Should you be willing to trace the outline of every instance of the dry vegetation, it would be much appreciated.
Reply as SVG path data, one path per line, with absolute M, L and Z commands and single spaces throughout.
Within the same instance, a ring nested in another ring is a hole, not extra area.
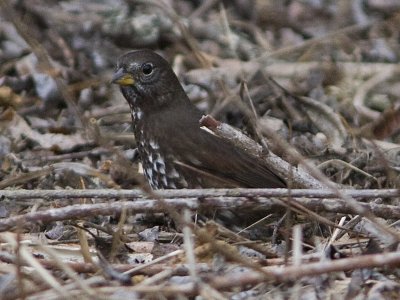
M 400 133 L 400 2 L 395 0 L 335 1 L 223 0 L 99 1 L 0 0 L 0 299 L 187 299 L 199 296 L 203 299 L 400 299 L 399 207 Z M 289 189 L 175 190 L 151 191 L 141 174 L 130 122 L 129 108 L 116 87 L 109 84 L 116 58 L 126 50 L 151 47 L 169 60 L 191 99 L 208 117 L 201 121 L 217 134 L 238 144 L 249 143 L 255 154 L 263 157 L 289 180 Z M 257 142 L 249 141 L 227 125 L 217 122 L 213 118 L 240 129 Z

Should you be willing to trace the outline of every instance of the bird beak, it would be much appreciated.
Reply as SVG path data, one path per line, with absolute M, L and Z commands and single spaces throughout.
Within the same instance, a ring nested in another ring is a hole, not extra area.
M 113 83 L 117 84 L 121 86 L 125 86 L 132 85 L 136 82 L 135 81 L 132 75 L 124 71 L 123 68 L 120 68 L 114 73 L 112 79 L 111 78 L 111 83 Z

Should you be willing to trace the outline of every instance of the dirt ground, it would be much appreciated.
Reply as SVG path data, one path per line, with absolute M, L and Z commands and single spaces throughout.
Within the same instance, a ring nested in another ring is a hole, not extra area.
M 292 0 L 202 0 L 134 0 L 100 1 L 0 0 L 0 299 L 387 299 L 400 299 L 399 203 L 400 141 L 400 2 L 395 0 Z M 152 190 L 143 175 L 132 127 L 130 108 L 116 85 L 110 83 L 119 56 L 127 51 L 144 48 L 155 50 L 169 62 L 190 99 L 207 117 L 204 125 L 216 134 L 240 147 L 248 141 L 254 155 L 266 160 L 288 183 L 288 189 L 236 189 Z

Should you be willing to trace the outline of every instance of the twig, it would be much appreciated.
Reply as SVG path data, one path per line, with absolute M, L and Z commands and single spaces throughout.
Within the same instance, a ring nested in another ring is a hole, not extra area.
M 231 197 L 227 198 L 215 197 L 209 197 L 200 199 L 194 198 L 166 199 L 162 202 L 153 199 L 130 201 L 122 201 L 110 203 L 90 204 L 82 204 L 28 213 L 23 215 L 19 215 L 0 220 L 0 231 L 7 231 L 21 223 L 28 227 L 32 223 L 46 223 L 63 220 L 72 219 L 82 219 L 95 216 L 120 214 L 124 208 L 131 213 L 156 212 L 166 212 L 165 206 L 175 209 L 187 208 L 192 210 L 216 208 L 222 208 L 237 209 L 243 207 L 249 208 L 256 205 L 260 210 L 260 205 L 266 210 L 280 211 L 287 206 L 285 202 L 278 200 L 268 198 L 260 197 L 250 200 L 243 197 Z M 353 205 L 344 200 L 336 199 L 327 199 L 297 198 L 293 197 L 292 204 L 296 204 L 314 212 L 321 211 L 349 214 L 357 213 Z M 392 218 L 400 218 L 400 207 L 396 206 L 371 203 L 357 203 L 361 208 L 374 214 L 379 217 Z
M 322 274 L 365 268 L 381 267 L 389 266 L 394 268 L 400 265 L 400 253 L 396 252 L 381 254 L 367 255 L 330 261 L 324 261 L 315 263 L 303 264 L 299 266 L 276 267 L 276 266 L 262 268 L 271 275 L 268 279 L 263 274 L 253 271 L 229 273 L 222 276 L 210 276 L 206 279 L 213 288 L 219 291 L 224 290 L 236 289 L 243 287 L 253 286 L 260 283 L 267 282 L 273 282 L 277 283 L 288 282 L 311 276 L 318 276 Z M 192 283 L 186 284 L 180 284 L 170 285 L 134 286 L 128 289 L 133 292 L 148 293 L 161 293 L 166 297 L 175 297 L 177 294 L 189 296 L 195 296 L 199 292 L 197 286 Z M 102 287 L 97 289 L 101 293 L 112 293 L 121 289 L 120 285 L 116 287 Z
M 389 78 L 396 74 L 395 71 L 397 69 L 390 68 L 381 71 L 368 80 L 363 83 L 357 90 L 356 94 L 354 96 L 353 103 L 356 110 L 362 115 L 370 119 L 375 120 L 380 116 L 380 112 L 375 111 L 367 107 L 364 102 L 365 102 L 367 94 L 372 90 L 378 85 L 389 80 Z
M 14 200 L 39 199 L 87 198 L 110 199 L 132 199 L 145 198 L 148 194 L 140 190 L 114 189 L 85 189 L 63 190 L 31 190 L 20 189 L 16 190 L 0 190 L 0 198 L 6 198 Z M 197 189 L 163 190 L 155 191 L 156 195 L 164 199 L 179 198 L 189 198 L 198 197 L 200 198 L 211 197 L 284 197 L 289 195 L 288 189 L 262 189 L 256 188 L 252 189 L 246 188 L 237 188 L 233 189 Z M 342 189 L 341 192 L 349 197 L 370 199 L 373 198 L 391 198 L 400 196 L 400 190 L 396 189 L 365 189 L 361 190 L 353 189 Z M 291 189 L 290 194 L 293 197 L 326 198 L 337 198 L 336 193 L 330 190 L 312 189 Z
M 300 52 L 314 45 L 329 42 L 331 43 L 336 38 L 341 36 L 354 34 L 358 34 L 369 29 L 372 24 L 365 24 L 361 25 L 357 24 L 344 28 L 338 30 L 327 34 L 321 37 L 317 37 L 306 41 L 299 45 L 285 47 L 273 52 L 268 53 L 258 58 L 258 60 L 263 61 L 267 61 L 270 59 L 277 59 L 286 57 L 288 55 L 293 55 L 293 53 Z
M 346 271 L 357 269 L 389 266 L 393 268 L 400 265 L 400 252 L 393 252 L 389 253 L 371 255 L 367 255 L 330 261 L 326 261 L 285 267 L 266 267 L 265 270 L 270 273 L 275 282 L 284 282 L 296 280 L 308 276 L 316 276 L 333 272 Z M 265 277 L 256 272 L 244 272 L 239 275 L 237 274 L 228 274 L 223 277 L 214 278 L 211 284 L 215 289 L 226 289 L 234 287 L 250 285 L 254 285 L 265 281 Z
M 41 277 L 42 280 L 50 287 L 54 289 L 61 298 L 65 298 L 68 294 L 62 286 L 51 273 L 47 271 L 29 251 L 26 247 L 20 247 L 19 251 L 22 259 L 26 261 L 28 265 L 32 267 L 36 272 L 37 276 Z M 17 244 L 14 237 L 11 233 L 5 233 L 2 237 L 11 245 L 15 248 Z

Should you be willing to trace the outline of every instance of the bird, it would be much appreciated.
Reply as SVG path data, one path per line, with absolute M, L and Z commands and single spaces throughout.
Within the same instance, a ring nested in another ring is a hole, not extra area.
M 130 106 L 134 133 L 140 159 L 142 163 L 143 172 L 150 185 L 154 189 L 211 188 L 233 188 L 237 187 L 256 188 L 283 188 L 287 186 L 285 180 L 272 171 L 262 159 L 248 153 L 243 149 L 203 128 L 199 122 L 203 114 L 190 100 L 168 62 L 156 52 L 146 49 L 129 51 L 118 58 L 115 72 L 110 82 L 119 85 L 122 94 Z

